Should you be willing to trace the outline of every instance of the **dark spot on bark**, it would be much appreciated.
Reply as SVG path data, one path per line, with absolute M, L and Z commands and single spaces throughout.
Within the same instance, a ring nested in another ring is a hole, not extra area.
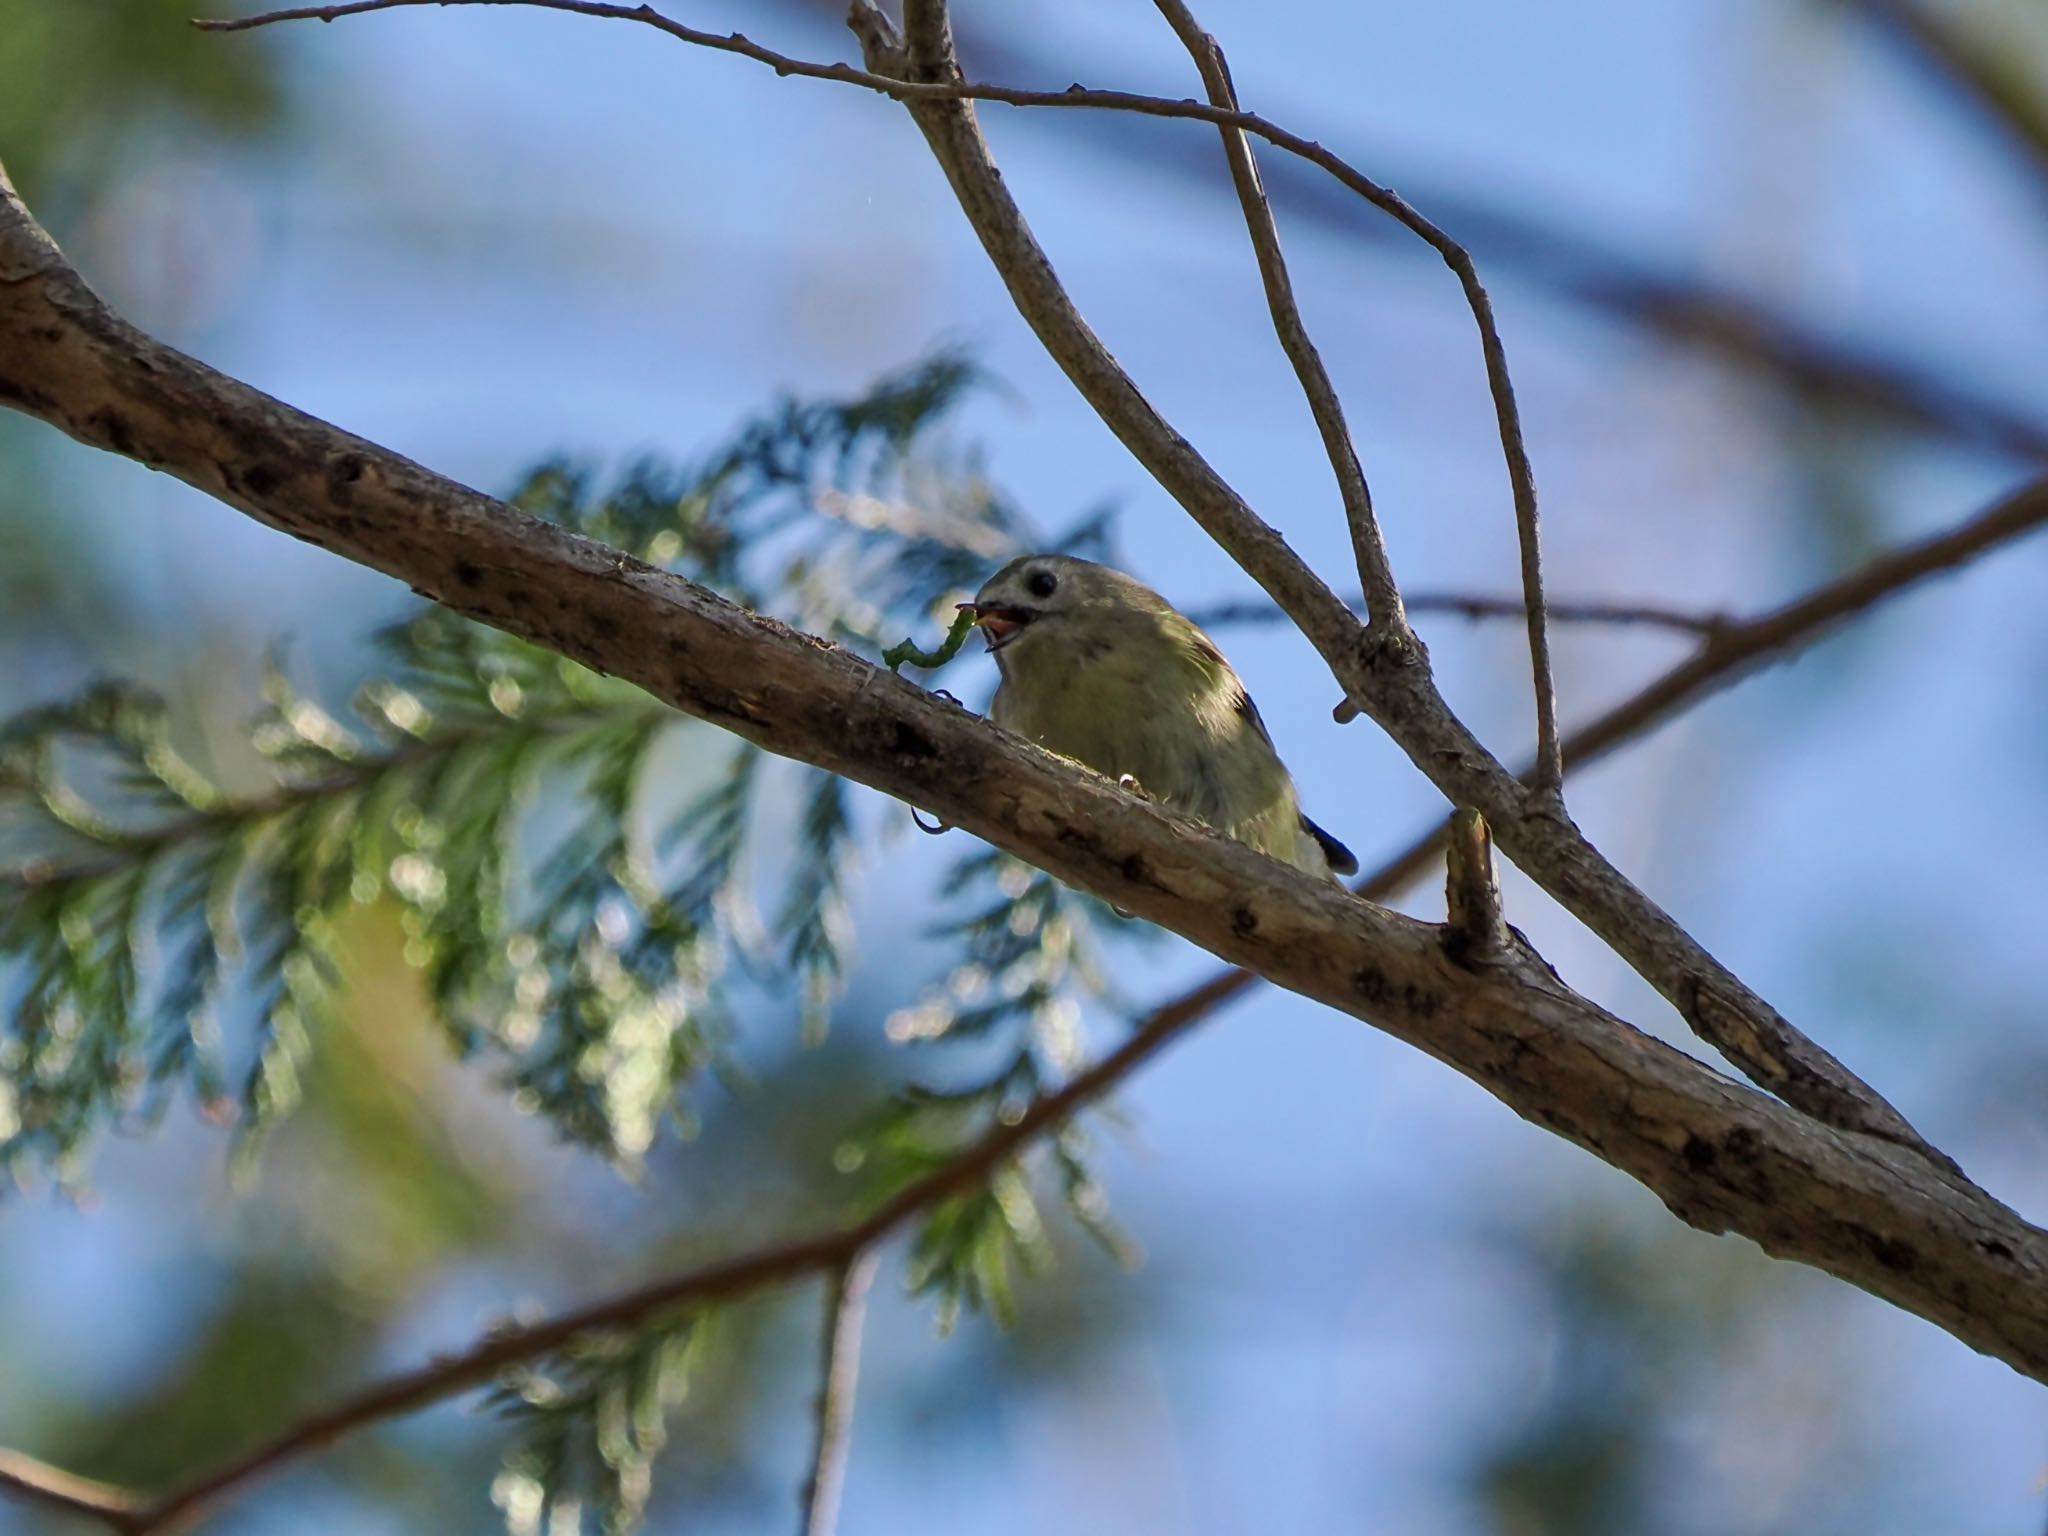
M 621 633 L 621 628 L 617 621 L 608 615 L 602 614 L 592 614 L 588 620 L 590 630 L 602 640 L 616 640 Z
M 1980 1240 L 1979 1247 L 1988 1256 L 1996 1260 L 2009 1261 L 2015 1257 L 2013 1249 L 2003 1241 L 1992 1239 Z
M 1731 1158 L 1740 1161 L 1754 1161 L 1757 1153 L 1757 1138 L 1755 1133 L 1745 1128 L 1738 1127 L 1727 1134 L 1722 1143 L 1722 1151 Z
M 1141 852 L 1132 852 L 1117 860 L 1117 868 L 1124 879 L 1134 885 L 1143 886 L 1156 891 L 1170 892 L 1170 888 L 1162 882 L 1150 867 L 1145 855 Z
M 1872 1244 L 1873 1252 L 1879 1262 L 1887 1268 L 1897 1272 L 1905 1272 L 1914 1269 L 1918 1262 L 1917 1252 L 1911 1245 L 1895 1239 L 1875 1237 Z
M 922 732 L 905 722 L 898 721 L 894 724 L 890 741 L 890 750 L 898 757 L 919 760 L 927 760 L 937 755 L 937 749 L 930 739 Z
M 56 410 L 55 401 L 46 392 L 11 378 L 0 378 L 0 401 L 9 402 L 27 413 L 42 416 L 53 416 Z
M 264 463 L 258 463 L 248 468 L 243 477 L 243 485 L 246 492 L 253 497 L 262 498 L 276 490 L 283 476 L 274 466 Z
M 122 415 L 110 408 L 103 407 L 87 417 L 86 425 L 103 437 L 111 451 L 131 458 L 139 456 L 138 448 L 129 424 Z
M 1441 1005 L 1434 992 L 1407 983 L 1397 984 L 1377 968 L 1365 967 L 1354 973 L 1352 980 L 1354 990 L 1365 1006 L 1394 1009 L 1416 1018 L 1433 1018 Z
M 327 467 L 327 482 L 330 496 L 339 503 L 348 504 L 353 500 L 353 489 L 363 476 L 365 469 L 365 462 L 359 455 L 346 454 L 337 458 Z
M 482 569 L 470 561 L 459 561 L 454 568 L 453 574 L 458 585 L 468 588 L 473 588 L 479 584 L 482 576 Z
M 1717 1158 L 1717 1150 L 1711 1143 L 1696 1135 L 1689 1135 L 1683 1149 L 1683 1156 L 1688 1166 L 1696 1172 L 1703 1171 L 1712 1166 Z
M 1250 908 L 1239 904 L 1231 913 L 1231 925 L 1233 933 L 1241 938 L 1249 938 L 1256 934 L 1258 927 L 1256 915 Z

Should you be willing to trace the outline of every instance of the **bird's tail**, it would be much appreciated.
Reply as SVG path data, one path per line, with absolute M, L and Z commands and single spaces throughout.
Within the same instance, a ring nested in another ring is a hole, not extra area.
M 1357 873 L 1359 866 L 1357 858 L 1344 844 L 1303 814 L 1299 817 L 1302 829 L 1310 835 L 1320 847 L 1331 870 L 1336 876 L 1349 876 Z

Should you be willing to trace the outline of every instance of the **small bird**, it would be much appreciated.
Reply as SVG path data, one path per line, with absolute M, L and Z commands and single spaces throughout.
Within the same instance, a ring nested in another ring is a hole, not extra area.
M 1301 812 L 1295 786 L 1241 680 L 1208 636 L 1149 587 L 1108 566 L 1061 554 L 1020 556 L 995 573 L 968 604 L 1003 675 L 990 712 L 994 721 L 1061 755 L 1073 758 L 1171 808 L 1309 873 L 1330 876 L 1355 873 L 1358 862 L 1348 849 Z

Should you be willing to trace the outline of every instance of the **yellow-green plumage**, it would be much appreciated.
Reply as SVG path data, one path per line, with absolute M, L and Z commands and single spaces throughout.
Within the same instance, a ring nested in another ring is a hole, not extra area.
M 1064 556 L 1039 555 L 1013 560 L 984 585 L 975 602 L 1004 678 L 990 710 L 996 722 L 1116 779 L 1128 774 L 1149 797 L 1304 870 L 1320 874 L 1356 867 L 1347 850 L 1302 816 L 1294 786 L 1240 680 L 1210 638 L 1151 589 L 1112 568 Z

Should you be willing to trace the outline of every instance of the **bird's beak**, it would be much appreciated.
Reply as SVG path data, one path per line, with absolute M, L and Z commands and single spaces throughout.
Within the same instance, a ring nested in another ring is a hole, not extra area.
M 983 631 L 990 651 L 997 650 L 1037 616 L 1030 610 L 1002 605 L 969 602 L 956 605 L 959 609 L 974 612 L 976 625 Z

